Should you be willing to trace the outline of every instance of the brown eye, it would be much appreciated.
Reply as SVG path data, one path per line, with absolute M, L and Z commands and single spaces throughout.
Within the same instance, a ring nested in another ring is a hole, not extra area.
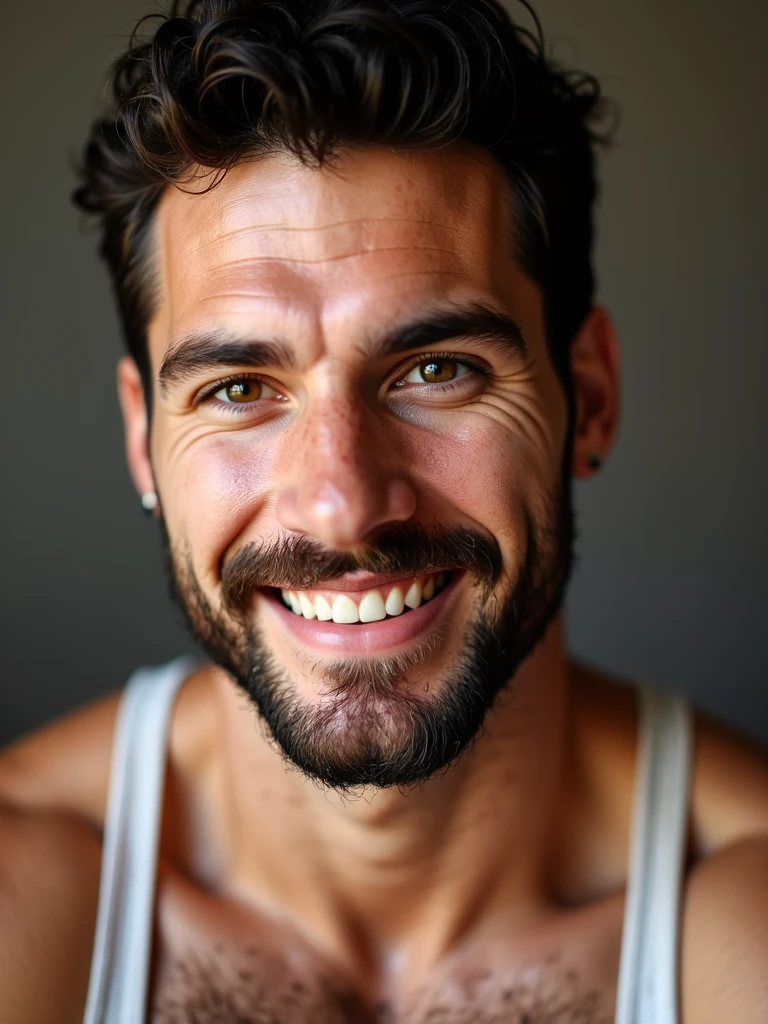
M 458 360 L 438 357 L 428 357 L 413 367 L 404 378 L 399 381 L 396 386 L 415 385 L 436 385 L 452 383 L 472 372 L 472 366 Z
M 423 365 L 421 369 L 421 373 L 422 377 L 426 383 L 442 383 L 450 381 L 456 376 L 457 366 L 455 362 L 447 361 L 431 361 Z
M 244 379 L 232 381 L 217 391 L 213 397 L 226 404 L 246 404 L 268 396 L 267 393 L 275 393 L 260 381 L 256 379 Z
M 232 402 L 248 402 L 253 401 L 259 398 L 261 393 L 261 385 L 259 381 L 244 381 L 234 382 L 223 389 L 227 399 Z
M 454 379 L 457 375 L 457 363 L 449 360 L 430 360 L 430 361 L 419 365 L 417 369 L 422 381 L 429 384 L 445 383 Z

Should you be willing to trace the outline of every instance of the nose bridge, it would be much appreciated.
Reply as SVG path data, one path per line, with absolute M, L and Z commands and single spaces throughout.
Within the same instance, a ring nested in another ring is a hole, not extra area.
M 374 505 L 381 506 L 385 499 L 387 473 L 377 454 L 375 440 L 377 427 L 373 413 L 364 407 L 361 397 L 337 391 L 316 402 L 307 416 L 302 443 L 304 459 L 304 481 L 298 482 L 308 503 L 316 503 L 321 516 L 335 512 L 346 517 L 365 517 L 372 514 Z
M 384 444 L 382 424 L 374 411 L 350 388 L 335 387 L 313 397 L 296 427 L 288 484 L 278 499 L 278 517 L 285 528 L 309 535 L 329 546 L 338 548 L 353 547 L 365 542 L 373 530 L 387 522 L 399 522 L 411 517 L 415 509 L 415 497 L 405 475 L 405 468 L 398 465 L 395 452 Z
M 352 396 L 336 393 L 323 402 L 318 402 L 309 414 L 306 423 L 306 435 L 304 441 L 310 464 L 323 476 L 336 480 L 342 485 L 355 486 L 362 482 L 359 473 L 365 468 L 362 453 L 367 441 L 369 450 L 373 432 L 372 416 L 366 412 L 360 400 Z

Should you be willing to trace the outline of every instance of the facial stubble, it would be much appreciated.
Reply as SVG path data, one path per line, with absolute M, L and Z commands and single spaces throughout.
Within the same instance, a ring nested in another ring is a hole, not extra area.
M 347 554 L 329 555 L 310 542 L 287 542 L 260 549 L 251 546 L 238 552 L 234 572 L 222 571 L 225 598 L 216 610 L 201 588 L 189 549 L 174 550 L 163 524 L 172 589 L 190 628 L 211 658 L 228 672 L 251 701 L 284 757 L 304 774 L 336 790 L 411 785 L 424 782 L 452 765 L 478 736 L 487 713 L 537 643 L 560 608 L 572 563 L 573 524 L 569 480 L 564 477 L 558 493 L 535 517 L 526 511 L 524 557 L 514 582 L 499 580 L 501 557 L 494 539 L 470 531 L 404 526 L 396 528 L 361 559 Z M 356 567 L 382 571 L 400 568 L 403 578 L 416 575 L 430 565 L 452 565 L 458 561 L 474 577 L 475 611 L 467 625 L 455 659 L 437 679 L 431 666 L 446 641 L 439 628 L 395 655 L 355 657 L 330 660 L 301 658 L 319 693 L 311 702 L 304 698 L 262 631 L 248 620 L 252 593 L 283 566 L 292 580 L 302 577 L 303 588 Z

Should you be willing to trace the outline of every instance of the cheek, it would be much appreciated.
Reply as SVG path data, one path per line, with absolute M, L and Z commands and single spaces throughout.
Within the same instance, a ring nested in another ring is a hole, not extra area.
M 493 535 L 500 544 L 504 561 L 510 572 L 516 571 L 526 543 L 526 510 L 537 519 L 542 515 L 543 498 L 552 495 L 559 482 L 560 468 L 554 438 L 552 447 L 541 445 L 482 414 L 474 414 L 464 423 L 445 433 L 424 432 L 404 438 L 403 446 L 423 500 L 421 514 L 427 517 L 434 515 L 438 520 L 457 519 Z
M 554 442 L 551 447 L 540 444 L 483 414 L 472 414 L 462 423 L 440 432 L 425 431 L 404 439 L 403 444 L 408 460 L 421 481 L 429 482 L 430 488 L 471 507 L 483 508 L 502 495 L 525 493 L 530 488 L 548 487 L 559 471 Z
M 189 542 L 201 574 L 212 573 L 218 578 L 218 568 L 221 557 L 231 545 L 246 543 L 244 535 L 264 508 L 269 497 L 275 459 L 273 445 L 254 445 L 253 440 L 234 433 L 207 439 L 190 452 L 176 479 L 174 507 L 174 523 Z

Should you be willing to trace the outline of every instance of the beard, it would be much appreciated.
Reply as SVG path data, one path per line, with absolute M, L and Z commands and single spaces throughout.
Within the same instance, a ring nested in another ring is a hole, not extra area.
M 347 791 L 361 787 L 409 787 L 432 778 L 455 763 L 479 735 L 486 714 L 542 637 L 560 608 L 572 565 L 573 525 L 569 479 L 564 473 L 558 493 L 547 503 L 537 520 L 527 511 L 524 557 L 515 580 L 502 583 L 502 558 L 497 542 L 476 530 L 403 524 L 381 534 L 374 543 L 356 552 L 331 552 L 302 536 L 242 548 L 221 567 L 221 608 L 215 609 L 200 586 L 189 549 L 175 552 L 161 518 L 172 591 L 192 632 L 214 662 L 227 671 L 250 700 L 285 759 L 305 775 L 335 790 Z M 304 657 L 303 671 L 322 684 L 318 701 L 309 702 L 301 696 L 287 669 L 279 662 L 262 630 L 247 621 L 247 613 L 256 588 L 310 589 L 357 569 L 406 579 L 438 571 L 466 570 L 471 576 L 477 595 L 475 610 L 464 630 L 456 657 L 439 678 L 429 678 L 430 665 L 447 639 L 438 629 L 403 653 L 328 659 Z

